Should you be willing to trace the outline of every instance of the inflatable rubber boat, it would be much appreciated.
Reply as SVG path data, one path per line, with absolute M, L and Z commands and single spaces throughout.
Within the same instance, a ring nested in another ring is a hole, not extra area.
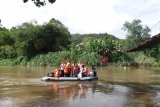
M 88 77 L 81 77 L 83 78 L 75 77 L 57 77 L 59 78 L 55 77 L 44 77 L 40 79 L 43 81 L 82 81 L 95 80 L 99 78 L 96 76 L 92 77 L 90 76 Z

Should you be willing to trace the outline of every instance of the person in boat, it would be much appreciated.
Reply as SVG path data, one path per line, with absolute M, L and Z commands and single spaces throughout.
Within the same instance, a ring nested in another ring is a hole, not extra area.
M 49 77 L 54 77 L 54 72 L 50 72 L 46 75 Z
M 58 68 L 53 71 L 54 73 L 54 77 L 58 77 L 56 78 L 60 77 L 61 73 L 60 67 L 56 67 Z
M 76 61 L 74 61 L 73 64 L 70 65 L 70 77 L 73 77 L 74 75 L 74 69 L 76 65 Z
M 72 71 L 72 75 L 73 77 L 77 77 L 77 76 L 79 72 L 79 68 L 77 64 L 76 63 L 75 61 L 72 66 L 73 67 Z
M 96 68 L 95 65 L 92 65 L 92 71 L 91 71 L 93 76 L 97 76 Z
M 82 75 L 82 77 L 86 77 L 88 74 L 88 69 L 83 63 L 82 65 L 82 69 L 81 67 L 80 71 Z
M 64 68 L 64 76 L 66 77 L 70 77 L 71 69 L 71 65 L 69 61 L 69 59 L 66 63 L 65 67 Z
M 82 65 L 85 65 L 80 61 L 78 64 L 78 73 L 80 73 L 82 68 Z
M 79 71 L 80 73 L 80 69 L 81 69 L 83 64 L 80 62 L 78 63 Z
M 56 69 L 46 75 L 49 77 L 59 77 L 61 73 L 60 68 L 61 67 L 57 67 Z
M 61 75 L 61 77 L 64 77 L 64 73 L 65 63 L 64 65 L 63 60 L 60 65 Z

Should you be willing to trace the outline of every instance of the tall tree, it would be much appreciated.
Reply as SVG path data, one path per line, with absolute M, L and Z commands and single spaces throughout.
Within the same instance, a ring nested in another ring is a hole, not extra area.
M 67 28 L 59 21 L 54 19 L 53 18 L 50 22 L 42 25 L 33 25 L 33 23 L 25 23 L 20 26 L 16 28 L 11 29 L 11 30 L 15 36 L 16 43 L 15 44 L 17 51 L 18 56 L 27 56 L 31 57 L 35 55 L 45 53 L 58 51 L 66 49 L 68 49 L 68 47 L 70 44 L 70 37 L 71 37 L 69 32 Z
M 122 29 L 127 32 L 126 37 L 128 42 L 127 46 L 128 44 L 128 47 L 132 47 L 137 45 L 138 44 L 143 42 L 147 39 L 150 38 L 151 35 L 149 34 L 151 30 L 150 29 L 147 25 L 143 26 L 141 23 L 141 20 L 137 19 L 136 19 L 131 22 L 131 23 L 127 21 L 123 24 L 123 28 Z
M 31 0 L 34 4 L 38 7 L 44 6 L 46 4 L 46 0 L 41 1 L 43 0 Z M 53 3 L 57 0 L 48 0 L 49 3 Z M 24 3 L 28 2 L 29 0 L 23 0 Z
M 11 36 L 9 30 L 4 27 L 0 27 L 0 58 L 12 58 L 16 56 L 16 52 L 14 46 L 14 42 L 15 42 L 13 38 Z
M 0 27 L 0 46 L 9 45 L 13 45 L 14 43 L 13 37 L 12 39 L 9 32 L 9 30 L 4 27 Z

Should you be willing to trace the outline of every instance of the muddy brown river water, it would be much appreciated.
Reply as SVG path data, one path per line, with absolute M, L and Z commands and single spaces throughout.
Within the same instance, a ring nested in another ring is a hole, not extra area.
M 46 75 L 48 71 L 54 68 L 48 67 L 32 67 L 6 66 L 4 67 L 0 67 L 0 107 L 160 107 L 160 68 L 127 68 L 125 69 L 121 67 L 101 67 L 97 68 L 99 79 L 95 81 L 87 81 L 79 82 L 81 81 L 69 82 L 45 82 L 41 81 L 41 78 Z

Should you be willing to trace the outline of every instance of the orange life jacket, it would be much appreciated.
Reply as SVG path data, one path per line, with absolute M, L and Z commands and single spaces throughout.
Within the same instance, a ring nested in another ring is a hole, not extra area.
M 86 69 L 86 74 L 88 74 L 89 70 L 87 66 Z
M 68 74 L 69 73 L 69 69 L 65 67 L 64 72 L 64 74 Z

